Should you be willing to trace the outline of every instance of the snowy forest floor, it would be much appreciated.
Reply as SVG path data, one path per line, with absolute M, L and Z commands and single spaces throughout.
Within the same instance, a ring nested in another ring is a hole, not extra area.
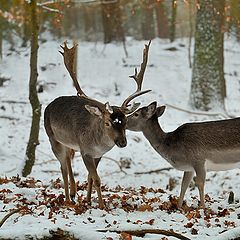
M 206 210 L 198 209 L 198 192 L 193 181 L 185 196 L 186 202 L 182 210 L 176 209 L 176 199 L 179 193 L 182 172 L 173 169 L 169 169 L 170 165 L 155 152 L 141 133 L 127 131 L 128 145 L 124 150 L 115 147 L 102 158 L 98 170 L 102 181 L 102 188 L 106 209 L 98 210 L 96 192 L 92 198 L 92 206 L 88 207 L 85 202 L 87 172 L 81 159 L 80 154 L 76 154 L 73 164 L 75 178 L 78 182 L 77 204 L 65 206 L 63 202 L 63 192 L 59 162 L 54 157 L 43 126 L 43 110 L 55 98 L 62 95 L 76 95 L 71 80 L 63 64 L 63 59 L 58 52 L 59 46 L 63 41 L 53 40 L 48 36 L 42 36 L 40 40 L 39 57 L 39 83 L 44 89 L 39 95 L 42 106 L 42 113 L 40 129 L 40 144 L 37 148 L 37 158 L 31 174 L 28 178 L 20 178 L 31 124 L 31 108 L 28 99 L 29 63 L 30 47 L 26 48 L 15 47 L 15 51 L 9 50 L 10 46 L 4 42 L 3 58 L 0 64 L 0 79 L 6 80 L 0 88 L 0 220 L 14 209 L 19 209 L 0 227 L 0 239 L 21 239 L 32 238 L 37 239 L 67 231 L 77 239 L 89 240 L 106 239 L 177 239 L 172 236 L 148 233 L 143 236 L 132 236 L 120 231 L 152 229 L 159 229 L 176 232 L 190 239 L 233 239 L 240 234 L 240 213 L 239 202 L 240 196 L 239 169 L 228 171 L 207 173 L 206 188 Z M 140 98 L 143 106 L 156 100 L 159 105 L 167 104 L 167 109 L 159 121 L 165 131 L 171 131 L 186 122 L 221 119 L 227 117 L 226 113 L 215 111 L 215 116 L 194 114 L 176 109 L 170 106 L 192 111 L 188 105 L 191 80 L 191 69 L 189 68 L 187 39 L 181 39 L 171 44 L 166 41 L 154 39 L 150 47 L 148 67 L 146 71 L 143 89 L 154 89 L 150 93 Z M 142 61 L 142 52 L 145 42 L 128 38 L 126 44 L 129 57 L 125 56 L 122 44 L 110 44 L 79 42 L 78 55 L 78 78 L 83 88 L 88 95 L 103 102 L 109 101 L 113 105 L 119 105 L 135 88 L 133 81 L 127 78 Z M 229 116 L 240 116 L 240 64 L 239 60 L 240 44 L 227 38 L 225 42 L 225 74 L 227 85 L 226 109 Z M 231 191 L 235 194 L 234 203 L 228 204 L 228 198 Z

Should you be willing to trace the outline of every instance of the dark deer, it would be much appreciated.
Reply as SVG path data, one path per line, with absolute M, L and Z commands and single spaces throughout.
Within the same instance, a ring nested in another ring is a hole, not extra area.
M 204 189 L 206 174 L 207 170 L 219 171 L 223 170 L 227 170 L 240 167 L 240 118 L 205 122 L 187 123 L 182 125 L 172 132 L 167 133 L 163 131 L 157 119 L 164 113 L 165 106 L 156 107 L 158 103 L 154 102 L 147 106 L 140 108 L 128 117 L 127 125 L 127 129 L 134 131 L 142 131 L 144 135 L 150 143 L 153 148 L 176 169 L 184 171 L 179 200 L 179 207 L 181 207 L 183 202 L 184 196 L 195 172 L 196 175 L 196 184 L 198 188 L 200 196 L 200 206 L 205 208 L 204 193 Z
M 63 48 L 63 52 L 59 52 L 63 55 L 65 65 L 73 81 L 78 96 L 63 96 L 58 98 L 53 101 L 46 107 L 44 115 L 44 125 L 51 144 L 52 149 L 55 155 L 60 162 L 64 185 L 66 201 L 70 203 L 70 197 L 74 203 L 76 192 L 75 182 L 71 165 L 71 161 L 74 156 L 75 151 L 80 151 L 82 157 L 85 165 L 88 171 L 88 182 L 87 201 L 90 205 L 91 200 L 92 186 L 96 187 L 99 203 L 99 207 L 103 209 L 104 205 L 101 193 L 101 182 L 97 172 L 97 167 L 103 155 L 107 152 L 112 149 L 115 144 L 121 148 L 126 146 L 127 142 L 125 134 L 127 120 L 126 115 L 132 112 L 138 108 L 139 104 L 133 104 L 133 108 L 129 109 L 129 103 L 136 97 L 149 92 L 149 90 L 141 91 L 144 73 L 147 64 L 149 44 L 145 46 L 143 54 L 143 60 L 140 71 L 136 80 L 137 86 L 137 90 L 124 101 L 120 107 L 116 106 L 111 106 L 107 103 L 104 104 L 88 97 L 82 90 L 77 80 L 75 72 L 73 70 L 74 58 L 76 50 L 76 45 L 69 49 L 65 41 Z M 69 179 L 70 181 L 70 195 L 69 194 Z

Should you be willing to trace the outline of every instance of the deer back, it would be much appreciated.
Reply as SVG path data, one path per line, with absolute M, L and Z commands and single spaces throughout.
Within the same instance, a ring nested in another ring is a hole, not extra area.
M 155 101 L 148 106 L 140 108 L 134 113 L 128 116 L 127 129 L 135 131 L 142 131 L 144 135 L 149 141 L 150 143 L 159 154 L 170 162 L 174 167 L 178 168 L 177 161 L 181 165 L 192 165 L 193 160 L 197 163 L 198 159 L 210 159 L 214 162 L 218 163 L 235 162 L 239 161 L 240 149 L 240 118 L 212 121 L 188 123 L 182 125 L 172 132 L 164 132 L 159 124 L 158 119 L 163 113 L 165 109 L 165 106 L 157 107 Z

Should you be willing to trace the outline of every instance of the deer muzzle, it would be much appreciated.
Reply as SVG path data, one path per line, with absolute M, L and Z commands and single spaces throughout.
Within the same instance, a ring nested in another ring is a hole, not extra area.
M 118 139 L 115 140 L 115 144 L 119 147 L 121 148 L 126 147 L 127 143 L 127 140 L 125 136 L 124 138 Z

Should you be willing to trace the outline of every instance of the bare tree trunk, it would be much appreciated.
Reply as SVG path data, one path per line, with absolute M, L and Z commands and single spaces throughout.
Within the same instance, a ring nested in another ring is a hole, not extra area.
M 104 43 L 109 43 L 115 40 L 116 41 L 123 41 L 123 43 L 125 39 L 124 30 L 122 24 L 122 10 L 120 4 L 120 0 L 113 1 L 111 0 L 104 0 L 106 1 L 102 1 L 102 18 L 104 33 Z
M 217 15 L 217 19 L 219 31 L 219 56 L 220 66 L 219 64 L 220 79 L 221 93 L 223 100 L 223 108 L 224 106 L 224 100 L 226 97 L 226 83 L 224 75 L 224 35 L 223 30 L 225 23 L 225 0 L 219 1 L 214 0 L 216 1 L 216 8 L 218 13 Z
M 0 29 L 0 59 L 2 59 L 2 41 L 3 43 L 2 38 L 3 38 L 2 33 L 1 26 Z
M 142 5 L 141 3 L 142 9 L 142 18 L 141 16 L 142 22 L 141 24 L 142 28 L 142 35 L 144 40 L 149 40 L 154 38 L 155 36 L 154 26 L 154 22 L 153 13 L 154 13 L 153 8 L 154 4 L 153 0 L 142 0 Z
M 23 29 L 22 35 L 23 33 L 22 41 L 23 39 L 22 46 L 22 47 L 26 47 L 27 45 L 27 43 L 31 37 L 31 30 L 29 24 L 30 24 L 29 17 L 30 17 L 29 14 L 29 3 L 25 2 L 23 4 L 23 10 L 24 12 L 23 17 L 24 19 L 22 27 Z
M 87 41 L 91 41 L 92 39 L 92 35 L 96 30 L 95 16 L 95 12 L 93 8 L 92 6 L 92 8 L 88 6 L 83 6 L 84 23 L 85 37 L 85 38 Z
M 192 8 L 193 4 L 192 5 L 191 1 L 189 1 L 189 36 L 188 51 L 189 67 L 192 68 L 191 52 L 192 41 L 193 29 L 192 16 L 193 12 Z
M 199 0 L 200 7 L 197 12 L 195 39 L 194 60 L 193 64 L 191 89 L 190 102 L 194 108 L 207 111 L 214 108 L 224 109 L 224 99 L 226 92 L 224 73 L 223 66 L 224 68 L 223 47 L 223 30 L 222 32 L 224 13 L 224 0 L 220 1 L 216 0 Z
M 166 9 L 164 5 L 164 0 L 159 0 L 161 1 L 156 1 L 155 6 L 156 13 L 157 19 L 157 23 L 158 37 L 161 38 L 169 38 L 169 29 L 168 20 L 166 12 Z
M 32 108 L 32 122 L 29 140 L 26 151 L 26 161 L 22 173 L 23 176 L 26 176 L 30 174 L 35 161 L 35 152 L 36 148 L 39 143 L 38 136 L 39 138 L 39 127 L 41 112 L 41 106 L 38 98 L 36 84 L 37 86 L 37 82 L 38 72 L 37 67 L 38 43 L 38 27 L 36 7 L 36 0 L 31 0 L 30 4 L 31 20 L 31 46 L 30 65 L 30 69 L 29 92 L 29 98 Z
M 176 23 L 177 9 L 177 5 L 175 0 L 172 0 L 172 10 L 171 19 L 170 34 L 170 40 L 172 43 L 175 39 L 175 35 Z

